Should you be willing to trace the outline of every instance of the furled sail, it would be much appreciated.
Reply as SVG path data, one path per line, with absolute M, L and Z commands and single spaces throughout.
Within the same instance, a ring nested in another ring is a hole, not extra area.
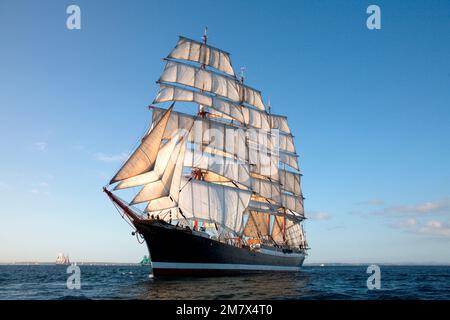
M 235 102 L 243 102 L 253 106 L 261 110 L 265 110 L 265 107 L 262 101 L 261 92 L 241 84 L 240 82 L 233 78 L 221 75 L 208 70 L 198 68 L 184 63 L 173 61 L 167 61 L 165 68 L 158 82 L 177 83 L 183 85 L 189 86 L 227 98 Z
M 225 227 L 238 233 L 241 231 L 243 222 L 243 213 L 249 203 L 251 195 L 250 191 L 230 187 L 218 184 L 209 183 L 201 180 L 189 179 L 182 177 L 182 189 L 179 196 L 179 207 L 186 218 L 195 218 L 208 221 L 216 222 Z
M 148 171 L 152 170 L 159 150 L 162 137 L 172 110 L 171 106 L 156 124 L 148 135 L 144 137 L 141 143 L 121 168 L 115 176 L 111 179 L 110 184 L 122 180 L 133 177 Z
M 181 37 L 173 51 L 169 54 L 169 58 L 192 61 L 209 66 L 234 77 L 235 74 L 231 64 L 229 53 L 224 51 L 194 40 L 183 37 Z

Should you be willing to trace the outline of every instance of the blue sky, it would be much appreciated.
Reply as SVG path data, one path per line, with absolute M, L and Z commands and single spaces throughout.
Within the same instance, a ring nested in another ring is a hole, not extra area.
M 133 147 L 148 125 L 150 113 L 146 108 L 157 91 L 156 81 L 163 68 L 163 59 L 174 46 L 179 34 L 200 40 L 204 26 L 208 26 L 210 43 L 231 52 L 234 69 L 246 66 L 247 84 L 262 90 L 265 102 L 270 97 L 273 112 L 288 115 L 300 158 L 307 216 L 306 230 L 311 249 L 307 262 L 371 262 L 450 263 L 450 18 L 450 1 L 228 1 L 226 6 L 219 6 L 210 1 L 10 1 L 0 0 L 0 144 L 1 148 L 0 185 L 0 261 L 53 261 L 59 252 L 70 253 L 72 260 L 136 262 L 146 253 L 146 248 L 131 237 L 129 227 L 119 216 L 101 189 L 120 166 L 120 161 Z M 66 7 L 75 3 L 81 7 L 82 30 L 66 29 Z M 368 30 L 366 9 L 372 3 L 381 7 L 382 30 Z

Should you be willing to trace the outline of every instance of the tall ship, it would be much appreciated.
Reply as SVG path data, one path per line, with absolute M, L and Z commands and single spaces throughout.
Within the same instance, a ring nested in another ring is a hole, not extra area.
M 110 181 L 103 189 L 124 218 L 134 229 L 133 234 L 145 241 L 148 248 L 154 276 L 187 275 L 217 275 L 256 272 L 295 272 L 300 270 L 308 250 L 302 223 L 305 219 L 298 159 L 287 117 L 272 113 L 270 103 L 264 104 L 260 91 L 249 86 L 245 81 L 243 71 L 237 76 L 232 66 L 229 53 L 210 45 L 205 31 L 202 42 L 180 36 L 175 47 L 165 59 L 164 69 L 157 82 L 159 89 L 153 102 L 149 107 L 151 114 L 149 128 L 138 142 L 136 148 Z
M 61 253 L 59 253 L 56 259 L 55 264 L 60 265 L 70 265 L 70 260 L 68 255 L 65 255 Z

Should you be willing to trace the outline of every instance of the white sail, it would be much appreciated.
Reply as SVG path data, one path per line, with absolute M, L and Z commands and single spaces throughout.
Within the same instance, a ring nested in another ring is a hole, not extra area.
M 212 109 L 209 113 L 218 117 L 227 118 L 237 121 L 251 127 L 261 129 L 266 131 L 270 131 L 271 127 L 269 123 L 270 121 L 269 115 L 264 111 L 240 105 L 236 102 L 228 101 L 220 97 L 208 95 L 202 92 L 195 91 L 194 88 L 187 87 L 183 88 L 170 83 L 160 84 L 160 89 L 152 103 L 159 103 L 171 101 L 194 102 Z
M 261 92 L 243 85 L 235 79 L 217 74 L 211 71 L 202 69 L 186 64 L 174 61 L 167 61 L 165 68 L 158 82 L 163 82 L 176 83 L 192 87 L 224 97 L 236 102 L 245 102 L 261 110 L 265 110 L 265 107 L 262 101 Z
M 185 139 L 179 142 L 181 144 L 172 179 L 170 186 L 170 189 L 167 195 L 156 199 L 150 200 L 147 205 L 145 211 L 149 212 L 159 210 L 164 210 L 178 206 L 179 194 L 181 187 L 181 181 L 183 172 L 185 152 L 186 152 L 186 144 Z
M 178 163 L 183 164 L 183 154 L 180 155 L 180 150 L 185 150 L 185 141 L 183 140 L 178 143 L 176 147 L 172 153 L 165 170 L 160 180 L 154 181 L 150 183 L 145 185 L 135 197 L 131 203 L 132 205 L 135 204 L 149 201 L 170 195 L 171 185 L 174 178 L 174 173 Z M 176 176 L 175 179 L 179 179 Z
M 181 211 L 186 218 L 195 218 L 215 222 L 229 229 L 239 233 L 241 231 L 243 222 L 243 211 L 247 208 L 251 195 L 251 191 L 228 187 L 223 185 L 215 184 L 193 179 L 189 180 L 183 176 L 181 183 L 183 187 L 180 193 L 179 200 L 179 207 Z
M 299 170 L 298 161 L 298 155 L 285 152 L 280 150 L 279 152 L 280 162 L 284 163 L 288 165 L 294 169 Z
M 291 132 L 287 122 L 287 117 L 281 115 L 271 114 L 270 116 L 271 124 L 271 128 L 273 129 L 277 129 L 285 133 L 290 134 Z
M 279 172 L 280 176 L 280 180 L 281 188 L 286 191 L 291 192 L 296 195 L 299 196 L 302 194 L 301 189 L 301 175 L 298 173 L 293 172 L 284 170 L 280 170 Z
M 252 199 L 249 204 L 248 209 L 250 210 L 267 213 L 271 213 L 274 214 L 279 207 L 279 205 L 270 203 L 265 199 L 264 198 L 264 202 L 260 201 L 257 201 Z
M 277 203 L 281 203 L 281 192 L 279 183 L 275 183 L 267 180 L 252 177 L 252 190 L 257 194 L 265 198 L 272 200 Z
M 300 246 L 302 243 L 302 231 L 300 226 L 301 225 L 290 220 L 286 220 L 285 237 L 286 242 L 289 246 L 296 247 Z
M 245 227 L 243 231 L 243 235 L 249 237 L 254 238 L 258 238 L 270 235 L 270 215 L 266 213 L 263 213 L 255 211 L 249 211 L 248 218 Z
M 278 146 L 280 150 L 290 153 L 296 153 L 295 146 L 293 141 L 293 137 L 292 135 L 283 133 L 280 130 L 280 134 L 279 134 L 275 137 L 272 139 L 278 139 Z
M 133 187 L 140 186 L 159 180 L 162 176 L 166 168 L 170 158 L 177 143 L 178 143 L 179 135 L 175 135 L 173 138 L 161 147 L 158 153 L 155 164 L 154 169 L 150 171 L 127 179 L 120 181 L 114 189 L 115 190 L 123 189 Z
M 187 149 L 183 166 L 197 168 L 210 171 L 239 183 L 248 187 L 251 185 L 250 180 L 249 165 L 245 162 L 233 159 L 225 156 L 212 154 L 207 152 L 201 152 L 197 150 Z
M 141 143 L 121 168 L 117 174 L 111 179 L 110 184 L 122 180 L 133 177 L 148 171 L 152 170 L 160 147 L 161 140 L 172 111 L 172 106 L 163 114 L 161 118 L 148 135 L 144 137 Z
M 150 213 L 154 212 L 154 213 L 173 208 L 177 207 L 178 204 L 169 196 L 165 196 L 160 198 L 149 201 L 145 210 L 145 211 Z
M 284 243 L 284 236 L 283 238 L 284 230 L 284 225 L 286 220 L 285 217 L 279 216 L 275 216 L 274 219 L 271 235 L 271 237 L 276 243 L 280 244 Z
M 227 74 L 234 76 L 234 71 L 231 65 L 229 54 L 226 52 L 221 50 L 194 40 L 183 37 L 180 38 L 176 46 L 173 50 L 169 55 L 169 58 L 185 60 L 191 61 L 203 64 L 209 66 Z
M 246 139 L 244 130 L 240 128 L 190 115 L 173 111 L 169 120 L 163 138 L 168 139 L 177 134 L 181 128 L 191 127 L 188 137 L 188 141 L 202 146 L 202 150 L 212 153 L 216 151 L 220 151 L 229 156 L 244 160 L 248 157 L 245 143 Z M 158 121 L 165 109 L 153 107 L 153 122 Z
M 237 104 L 215 96 L 211 96 L 201 92 L 197 92 L 190 88 L 183 88 L 175 86 L 171 84 L 160 84 L 160 89 L 153 102 L 154 103 L 160 103 L 170 101 L 175 101 L 194 102 L 200 104 L 198 105 L 206 106 L 213 109 L 211 113 L 227 117 L 243 123 L 245 119 L 241 111 L 242 107 Z
M 279 181 L 279 173 L 278 164 L 280 160 L 279 156 L 275 154 L 271 154 L 264 150 L 259 150 L 258 146 L 253 146 L 249 144 L 249 155 L 248 153 L 249 158 L 250 170 L 251 172 L 262 176 L 267 177 L 274 181 Z
M 281 196 L 282 202 L 282 206 L 292 211 L 297 213 L 302 216 L 304 215 L 303 201 L 301 197 L 302 196 L 296 196 L 283 193 Z

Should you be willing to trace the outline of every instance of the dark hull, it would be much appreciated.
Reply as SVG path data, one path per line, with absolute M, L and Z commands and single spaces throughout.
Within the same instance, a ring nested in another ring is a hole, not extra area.
M 224 275 L 259 272 L 290 271 L 299 271 L 304 259 L 304 254 L 292 254 L 279 252 L 275 255 L 255 251 L 248 248 L 241 248 L 219 242 L 215 240 L 197 235 L 189 230 L 176 227 L 163 222 L 143 220 L 135 222 L 135 226 L 145 239 L 148 247 L 152 263 L 153 276 L 180 275 L 193 275 L 197 276 L 212 275 Z

